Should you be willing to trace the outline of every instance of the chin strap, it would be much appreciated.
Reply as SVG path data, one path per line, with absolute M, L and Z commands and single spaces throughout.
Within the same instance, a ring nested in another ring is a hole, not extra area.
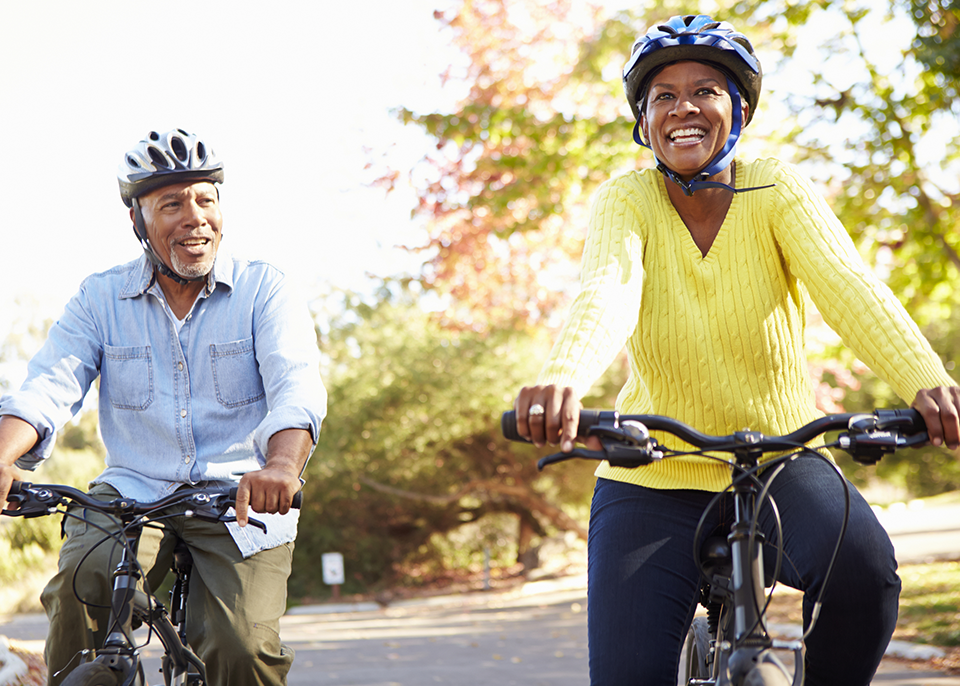
M 191 278 L 186 278 L 177 273 L 165 264 L 155 252 L 146 236 L 146 231 L 145 224 L 140 206 L 137 198 L 132 198 L 132 207 L 134 211 L 134 221 L 133 230 L 148 259 L 159 273 L 173 280 L 179 284 L 184 285 L 197 281 L 206 279 L 207 275 Z
M 683 179 L 654 155 L 657 165 L 657 169 L 667 178 L 679 186 L 687 196 L 692 196 L 695 191 L 705 188 L 723 188 L 736 193 L 771 188 L 776 184 L 739 189 L 720 182 L 706 180 L 727 168 L 734 159 L 736 146 L 742 131 L 742 100 L 739 90 L 733 80 L 727 77 L 727 83 L 732 103 L 732 123 L 731 132 L 723 148 L 705 168 L 689 181 Z M 637 144 L 652 150 L 651 146 L 643 140 L 640 130 L 640 121 L 639 116 L 633 130 L 633 139 Z

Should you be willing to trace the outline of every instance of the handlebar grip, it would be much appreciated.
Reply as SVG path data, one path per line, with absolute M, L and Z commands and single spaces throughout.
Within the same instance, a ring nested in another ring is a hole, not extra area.
M 577 437 L 584 438 L 589 435 L 590 428 L 600 423 L 602 415 L 612 415 L 616 414 L 609 411 L 595 410 L 580 410 Z M 517 430 L 516 413 L 514 410 L 503 412 L 501 419 L 501 429 L 505 438 L 512 441 L 525 442 L 530 442 L 520 435 Z
M 302 490 L 296 493 L 293 498 L 291 505 L 291 507 L 296 509 L 300 509 L 302 504 Z M 237 487 L 231 487 L 228 493 L 228 497 L 232 500 L 236 500 L 238 489 Z
M 516 413 L 514 410 L 503 412 L 501 419 L 501 431 L 505 438 L 512 441 L 525 442 L 530 442 L 520 435 L 517 430 Z

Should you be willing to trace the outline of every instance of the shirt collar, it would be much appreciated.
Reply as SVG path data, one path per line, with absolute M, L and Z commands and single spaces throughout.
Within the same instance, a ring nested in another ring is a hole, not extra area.
M 121 299 L 137 297 L 146 293 L 156 281 L 155 270 L 144 253 L 137 261 L 119 295 Z M 218 284 L 222 284 L 229 291 L 233 291 L 233 258 L 221 252 L 217 256 L 213 268 L 207 278 L 207 283 L 203 295 L 208 296 L 215 290 Z

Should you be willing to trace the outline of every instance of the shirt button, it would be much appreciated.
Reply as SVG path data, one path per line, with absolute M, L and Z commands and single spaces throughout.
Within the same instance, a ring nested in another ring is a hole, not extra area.
M 182 362 L 178 362 L 178 368 L 181 372 L 182 371 L 184 367 Z
M 182 409 L 180 413 L 181 418 L 186 417 L 187 413 L 188 412 L 184 409 Z
M 189 464 L 191 460 L 190 459 L 189 457 L 185 457 L 184 459 L 184 463 L 187 464 Z

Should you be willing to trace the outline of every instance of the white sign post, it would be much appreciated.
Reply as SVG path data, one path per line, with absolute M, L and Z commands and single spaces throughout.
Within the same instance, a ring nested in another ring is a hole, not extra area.
M 335 552 L 333 553 L 325 553 L 321 555 L 323 583 L 332 586 L 332 593 L 335 600 L 339 598 L 339 586 L 345 582 L 345 577 L 343 555 Z

